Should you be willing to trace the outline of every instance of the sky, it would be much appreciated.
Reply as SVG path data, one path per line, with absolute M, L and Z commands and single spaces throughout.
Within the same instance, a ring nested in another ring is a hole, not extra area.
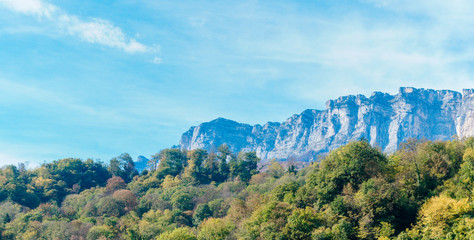
M 327 100 L 350 94 L 370 94 L 376 90 L 396 94 L 401 86 L 462 91 L 474 87 L 474 2 L 469 0 L 378 0 L 350 0 L 272 1 L 242 0 L 229 1 L 161 0 L 0 0 L 0 165 L 28 162 L 32 166 L 68 157 L 85 159 L 90 158 L 106 162 L 124 152 L 130 153 L 134 158 L 140 155 L 148 156 L 179 143 L 180 135 L 190 127 L 219 117 L 223 117 L 250 124 L 263 124 L 268 121 L 279 122 L 306 109 L 324 109 Z

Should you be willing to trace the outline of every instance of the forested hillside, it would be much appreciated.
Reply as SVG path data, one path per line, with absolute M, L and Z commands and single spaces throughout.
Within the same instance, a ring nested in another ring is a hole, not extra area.
M 47 163 L 36 169 L 28 170 L 23 166 L 6 166 L 0 169 L 0 230 L 2 239 L 160 239 L 197 239 L 201 240 L 224 239 L 453 239 L 467 239 L 474 238 L 474 138 L 439 142 L 411 140 L 401 145 L 397 152 L 387 155 L 365 141 L 355 141 L 332 151 L 318 163 L 297 170 L 292 164 L 284 168 L 275 161 L 264 171 L 260 171 L 256 154 L 251 152 L 234 155 L 225 144 L 214 153 L 203 150 L 182 151 L 178 149 L 166 149 L 150 157 L 149 168 L 140 174 L 136 170 L 131 157 L 124 153 L 106 164 L 91 160 L 65 159 Z

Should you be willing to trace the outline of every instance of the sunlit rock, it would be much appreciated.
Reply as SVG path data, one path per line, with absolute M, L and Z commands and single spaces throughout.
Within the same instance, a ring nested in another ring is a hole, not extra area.
M 474 136 L 474 89 L 463 90 L 462 94 L 456 91 L 444 90 L 418 89 L 408 87 L 400 89 L 399 94 L 393 95 L 379 92 L 375 92 L 368 98 L 362 95 L 352 95 L 340 97 L 335 100 L 329 100 L 326 104 L 326 109 L 321 111 L 309 109 L 292 116 L 282 123 L 269 122 L 264 125 L 258 125 L 252 126 L 221 118 L 193 127 L 182 136 L 180 143 L 181 148 L 187 150 L 201 148 L 214 151 L 222 144 L 227 143 L 233 152 L 244 151 L 256 151 L 259 157 L 263 159 L 284 159 L 293 158 L 297 160 L 314 160 L 317 156 L 354 140 L 366 139 L 373 145 L 380 147 L 384 152 L 392 152 L 396 150 L 400 143 L 410 138 L 424 138 L 430 140 L 447 140 L 456 135 L 460 138 Z

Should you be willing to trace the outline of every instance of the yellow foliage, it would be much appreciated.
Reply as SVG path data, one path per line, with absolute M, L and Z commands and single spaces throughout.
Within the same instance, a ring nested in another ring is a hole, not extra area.
M 198 238 L 200 240 L 214 240 L 227 239 L 227 238 L 235 228 L 235 225 L 229 220 L 219 219 L 213 218 L 210 218 L 206 219 L 201 223 L 199 227 Z
M 1 176 L 0 174 L 0 185 L 4 186 L 2 185 L 6 184 L 7 180 L 8 179 L 4 176 Z
M 463 158 L 465 162 L 469 157 L 470 160 L 474 160 L 474 148 L 467 148 L 464 153 Z
M 53 185 L 54 181 L 51 179 L 47 179 L 40 176 L 40 177 L 35 178 L 33 181 L 35 186 L 42 187 L 48 187 Z
M 181 182 L 181 180 L 178 176 L 174 177 L 170 175 L 167 175 L 163 181 L 162 186 L 165 189 L 170 189 L 170 188 L 178 186 Z
M 38 238 L 38 232 L 33 230 L 31 230 L 26 232 L 22 235 L 23 240 L 24 239 L 27 240 L 34 240 Z
M 424 235 L 433 238 L 440 238 L 445 235 L 451 225 L 456 222 L 459 221 L 461 216 L 472 211 L 472 208 L 468 202 L 467 197 L 466 199 L 456 200 L 446 196 L 442 195 L 435 197 L 431 198 L 428 202 L 423 205 L 420 213 L 420 220 L 423 227 L 422 231 Z
M 450 234 L 455 236 L 454 240 L 467 239 L 474 239 L 474 219 L 472 218 L 463 218 L 462 220 L 457 223 L 453 226 L 452 234 Z
M 271 165 L 268 168 L 268 173 L 274 177 L 276 177 L 278 178 L 284 175 L 285 171 L 283 167 L 277 162 L 274 160 L 273 160 Z

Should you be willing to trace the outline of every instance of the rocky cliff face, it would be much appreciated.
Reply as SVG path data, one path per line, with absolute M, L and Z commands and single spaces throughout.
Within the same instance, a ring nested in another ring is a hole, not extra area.
M 306 110 L 300 114 L 292 116 L 282 123 L 269 122 L 264 125 L 256 125 L 252 126 L 221 118 L 193 127 L 181 136 L 180 148 L 189 150 L 199 148 L 215 151 L 221 144 L 227 143 L 234 152 L 242 151 L 256 151 L 258 156 L 263 159 L 283 159 L 294 158 L 298 160 L 312 160 L 318 155 L 345 144 L 351 141 L 363 138 L 387 152 L 395 151 L 400 143 L 410 138 L 425 138 L 431 140 L 449 140 L 455 135 L 462 137 L 474 136 L 474 89 L 463 90 L 463 94 L 453 91 L 443 90 L 418 89 L 409 87 L 401 88 L 397 95 L 375 92 L 368 98 L 362 95 L 340 97 L 335 100 L 331 100 L 326 103 L 326 110 Z

